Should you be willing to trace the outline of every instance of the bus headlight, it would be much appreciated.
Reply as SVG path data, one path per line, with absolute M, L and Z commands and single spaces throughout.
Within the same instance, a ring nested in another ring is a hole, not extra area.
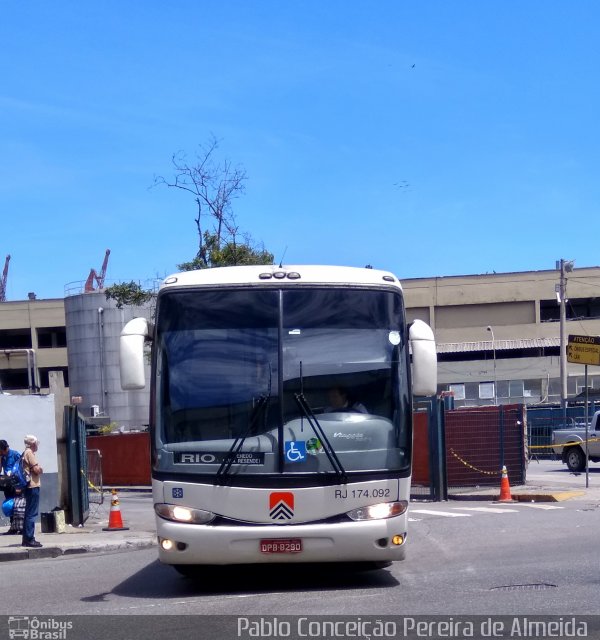
M 360 507 L 347 512 L 348 517 L 355 521 L 360 521 L 382 519 L 389 518 L 403 514 L 408 508 L 408 501 L 398 501 L 396 502 L 381 503 L 364 507 Z
M 214 513 L 208 511 L 181 506 L 163 503 L 154 504 L 154 508 L 157 515 L 165 519 L 177 522 L 196 524 L 208 524 L 216 517 Z

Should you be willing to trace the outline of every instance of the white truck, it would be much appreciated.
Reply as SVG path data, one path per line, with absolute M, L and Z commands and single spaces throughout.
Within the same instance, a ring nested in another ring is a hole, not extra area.
M 552 441 L 552 447 L 554 452 L 560 456 L 563 463 L 566 463 L 570 471 L 575 472 L 580 472 L 584 470 L 586 466 L 586 430 L 585 426 L 573 427 L 558 429 L 553 432 Z M 590 462 L 600 462 L 600 411 L 596 411 L 593 416 L 587 434 L 587 450 Z

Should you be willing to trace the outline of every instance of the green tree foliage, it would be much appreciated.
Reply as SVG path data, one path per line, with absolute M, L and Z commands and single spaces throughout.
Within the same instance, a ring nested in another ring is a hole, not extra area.
M 115 300 L 117 308 L 121 309 L 124 305 L 140 306 L 151 300 L 155 296 L 152 291 L 143 289 L 138 283 L 131 281 L 127 283 L 120 283 L 104 289 L 105 295 L 107 300 Z
M 272 264 L 274 256 L 262 247 L 251 246 L 251 240 L 247 238 L 240 242 L 233 236 L 226 240 L 219 241 L 216 234 L 205 231 L 203 235 L 204 239 L 203 246 L 204 250 L 203 255 L 198 255 L 191 261 L 178 264 L 178 268 L 183 271 L 215 267 L 243 265 L 253 265 Z

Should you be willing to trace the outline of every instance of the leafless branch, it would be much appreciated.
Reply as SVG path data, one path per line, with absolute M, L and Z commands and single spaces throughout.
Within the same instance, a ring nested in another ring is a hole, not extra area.
M 172 155 L 174 174 L 172 180 L 161 176 L 155 176 L 154 185 L 161 185 L 182 190 L 192 194 L 196 203 L 197 213 L 195 220 L 198 236 L 198 258 L 204 258 L 204 229 L 209 223 L 204 218 L 212 219 L 212 232 L 216 235 L 218 244 L 231 238 L 233 229 L 237 229 L 232 208 L 232 200 L 244 193 L 247 175 L 243 167 L 234 167 L 227 159 L 220 163 L 214 157 L 220 143 L 213 134 L 205 145 L 200 145 L 193 162 L 189 162 L 187 156 L 181 151 Z

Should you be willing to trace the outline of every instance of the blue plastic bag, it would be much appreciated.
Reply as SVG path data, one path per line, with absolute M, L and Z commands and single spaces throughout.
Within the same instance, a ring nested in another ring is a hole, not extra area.
M 7 517 L 11 517 L 13 513 L 14 507 L 14 498 L 10 498 L 10 499 L 4 501 L 2 505 L 2 510 L 3 514 Z

